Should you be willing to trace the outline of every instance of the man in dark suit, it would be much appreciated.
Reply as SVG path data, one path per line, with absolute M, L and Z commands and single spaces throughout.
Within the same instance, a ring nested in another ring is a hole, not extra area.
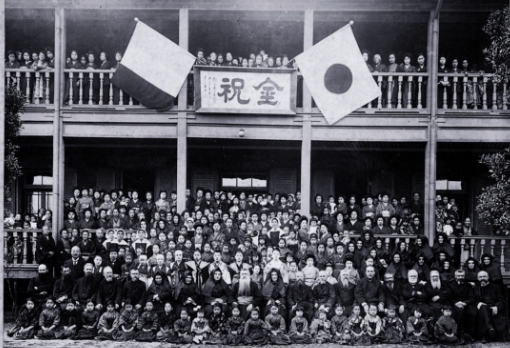
M 430 313 L 433 318 L 435 323 L 442 315 L 442 308 L 446 305 L 450 305 L 451 295 L 450 289 L 447 284 L 442 282 L 440 278 L 439 270 L 432 270 L 430 273 L 430 279 L 425 286 L 425 293 L 429 299 Z
M 369 305 L 372 303 L 377 303 L 379 312 L 382 312 L 384 309 L 384 295 L 382 285 L 375 277 L 375 270 L 373 266 L 368 266 L 365 271 L 365 277 L 358 281 L 355 291 L 355 296 L 356 300 L 363 308 L 366 314 L 368 313 Z
M 37 304 L 42 303 L 49 297 L 53 296 L 52 295 L 53 286 L 55 282 L 49 273 L 48 268 L 45 264 L 40 264 L 38 268 L 38 276 L 31 278 L 28 286 L 28 290 L 29 296 L 38 302 Z
M 120 280 L 114 278 L 114 274 L 110 266 L 105 266 L 103 270 L 103 279 L 99 282 L 98 286 L 97 291 L 94 295 L 93 301 L 96 305 L 96 309 L 100 311 L 106 308 L 108 301 L 114 301 L 116 310 L 120 308 L 122 301 L 122 290 L 123 286 Z
M 116 243 L 111 243 L 108 250 L 108 259 L 105 260 L 104 265 L 107 266 L 111 267 L 113 274 L 114 278 L 119 278 L 122 272 L 122 266 L 123 262 L 120 260 L 118 258 L 119 245 Z
M 82 278 L 84 275 L 84 267 L 86 263 L 81 256 L 81 251 L 79 247 L 78 246 L 74 246 L 71 250 L 71 254 L 72 258 L 64 262 L 64 266 L 69 268 L 71 272 L 71 277 L 75 280 Z
M 453 301 L 453 317 L 457 323 L 459 336 L 469 339 L 473 332 L 475 332 L 475 320 L 477 312 L 474 305 L 475 301 L 475 295 L 472 286 L 467 282 L 465 282 L 465 270 L 460 269 L 455 272 L 455 280 L 448 284 L 450 289 Z
M 326 281 L 327 277 L 326 271 L 320 271 L 319 273 L 318 282 L 314 285 L 312 289 L 314 300 L 314 305 L 316 313 L 317 314 L 321 308 L 324 308 L 328 314 L 328 318 L 331 318 L 334 314 L 333 308 L 335 301 L 335 293 L 334 289 L 332 285 Z
M 290 285 L 287 295 L 287 303 L 291 309 L 289 312 L 289 320 L 295 316 L 295 312 L 297 307 L 301 307 L 303 310 L 304 316 L 310 323 L 313 318 L 314 310 L 314 296 L 311 288 L 304 283 L 304 273 L 299 270 L 296 274 L 296 282 L 292 285 Z
M 56 245 L 54 240 L 50 232 L 51 232 L 48 226 L 42 226 L 42 234 L 37 238 L 36 243 L 36 248 L 35 259 L 38 264 L 45 264 L 48 270 L 50 277 L 53 273 L 54 259 L 56 249 Z
M 97 291 L 97 286 L 99 282 L 99 278 L 93 276 L 93 266 L 90 262 L 84 265 L 84 276 L 78 279 L 75 283 L 73 290 L 73 302 L 74 300 L 79 311 L 84 309 L 88 300 L 94 299 Z
M 399 283 L 394 281 L 394 274 L 390 273 L 386 273 L 384 276 L 384 283 L 382 287 L 383 292 L 384 296 L 384 306 L 387 310 L 391 304 L 396 307 L 396 312 L 401 316 L 404 311 L 405 302 L 401 296 L 401 288 Z
M 475 286 L 474 290 L 476 299 L 475 304 L 478 311 L 478 331 L 483 343 L 490 341 L 497 341 L 504 342 L 507 334 L 505 309 L 506 307 L 505 299 L 501 293 L 500 288 L 495 284 L 489 282 L 489 274 L 485 271 L 480 271 L 478 274 L 478 282 Z
M 335 288 L 336 302 L 337 304 L 341 304 L 344 308 L 344 314 L 348 317 L 352 314 L 352 307 L 355 302 L 355 291 L 356 285 L 350 282 L 349 281 L 349 271 L 344 269 L 340 273 L 340 281 L 333 287 Z
M 72 277 L 71 272 L 69 266 L 63 265 L 61 271 L 62 274 L 60 278 L 56 280 L 53 290 L 53 296 L 55 299 L 56 303 L 60 305 L 61 310 L 65 310 L 67 304 L 67 300 L 72 298 L 72 293 L 74 286 L 75 281 Z

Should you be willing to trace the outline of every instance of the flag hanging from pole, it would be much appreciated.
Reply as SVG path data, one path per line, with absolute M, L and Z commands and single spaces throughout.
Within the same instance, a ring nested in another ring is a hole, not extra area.
M 189 73 L 195 61 L 195 57 L 161 34 L 135 18 L 137 23 L 125 53 L 117 69 L 112 78 L 112 84 L 139 101 L 147 107 L 164 111 L 170 109 Z
M 329 124 L 333 124 L 350 113 L 380 96 L 381 92 L 368 69 L 358 46 L 350 25 L 348 24 L 299 55 L 295 59 L 313 98 Z

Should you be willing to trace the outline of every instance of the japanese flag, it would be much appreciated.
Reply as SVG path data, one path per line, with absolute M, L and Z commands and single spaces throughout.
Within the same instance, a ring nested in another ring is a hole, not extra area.
M 352 32 L 351 26 L 348 24 L 342 28 L 321 41 L 295 58 L 305 82 L 317 105 L 330 125 L 335 123 L 342 118 L 380 96 L 380 90 L 370 73 L 368 69 Z

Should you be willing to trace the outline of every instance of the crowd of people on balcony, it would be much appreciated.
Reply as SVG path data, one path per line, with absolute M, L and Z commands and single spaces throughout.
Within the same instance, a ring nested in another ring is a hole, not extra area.
M 177 192 L 160 191 L 157 200 L 147 191 L 143 202 L 136 190 L 127 192 L 78 189 L 66 200 L 64 225 L 55 243 L 51 231 L 51 215 L 22 222 L 19 217 L 10 218 L 15 226 L 35 224 L 43 229 L 36 242 L 35 255 L 39 274 L 30 280 L 27 299 L 10 334 L 17 339 L 79 339 L 155 341 L 177 343 L 245 345 L 331 343 L 366 345 L 381 343 L 456 344 L 474 341 L 503 341 L 507 337 L 505 292 L 499 263 L 488 253 L 460 264 L 461 244 L 450 244 L 450 237 L 475 235 L 469 217 L 461 221 L 456 201 L 443 197 L 438 198 L 436 213 L 445 223 L 438 229 L 431 247 L 421 224 L 424 206 L 417 192 L 409 202 L 405 197 L 392 199 L 385 192 L 359 200 L 356 196 L 329 197 L 327 201 L 317 194 L 309 214 L 301 214 L 301 194 L 248 194 L 197 189 L 194 197 L 187 189 L 186 210 L 177 213 Z
M 386 76 L 380 80 L 375 76 L 376 82 L 380 82 L 382 93 L 381 106 L 402 107 L 426 107 L 427 99 L 427 78 L 424 74 L 420 80 L 416 77 L 410 81 L 404 76 L 399 82 L 398 73 L 427 73 L 426 55 L 419 53 L 414 57 L 408 52 L 399 57 L 393 52 L 389 53 L 386 65 L 379 53 L 371 55 L 369 51 L 363 49 L 362 54 L 370 73 L 396 73 L 395 77 L 390 80 Z M 475 84 L 472 78 L 466 80 L 466 93 L 464 97 L 464 82 L 461 76 L 454 84 L 453 79 L 440 76 L 438 86 L 438 107 L 442 107 L 462 109 L 465 103 L 467 108 L 483 108 L 483 95 L 487 94 L 486 103 L 489 108 L 494 104 L 492 96 L 493 84 L 489 78 L 484 85 L 482 78 L 484 73 L 476 64 L 470 65 L 468 59 L 452 58 L 449 64 L 445 55 L 441 55 L 439 61 L 439 74 L 479 74 L 480 78 Z M 71 103 L 76 104 L 86 104 L 90 101 L 94 104 L 99 104 L 100 98 L 104 105 L 110 104 L 110 93 L 114 92 L 112 100 L 114 105 L 135 105 L 140 104 L 135 100 L 131 100 L 127 94 L 122 94 L 117 87 L 113 86 L 110 92 L 110 74 L 105 72 L 102 80 L 97 76 L 90 77 L 85 73 L 80 77 L 78 73 L 73 76 L 66 74 L 65 95 L 65 103 L 70 103 L 70 94 L 72 93 Z M 227 52 L 225 54 L 212 52 L 206 55 L 203 49 L 197 49 L 195 65 L 258 68 L 297 68 L 294 60 L 289 61 L 289 57 L 285 54 L 270 56 L 263 49 L 258 53 L 251 53 L 244 57 Z M 65 69 L 69 69 L 98 71 L 116 69 L 122 58 L 122 52 L 118 51 L 114 53 L 112 61 L 108 52 L 104 51 L 99 53 L 91 51 L 80 54 L 73 49 L 66 61 Z M 8 51 L 5 67 L 12 69 L 25 69 L 42 72 L 54 68 L 55 62 L 54 52 L 50 47 L 38 52 L 32 52 L 28 50 L 16 51 Z M 53 101 L 53 86 L 21 78 L 20 87 L 24 93 L 30 89 L 30 100 L 33 104 L 38 100 L 42 102 L 48 93 L 48 100 Z M 497 107 L 501 109 L 503 102 L 503 86 L 497 85 Z M 103 85 L 101 99 L 100 92 L 100 84 Z M 372 103 L 375 108 L 378 104 L 377 100 Z

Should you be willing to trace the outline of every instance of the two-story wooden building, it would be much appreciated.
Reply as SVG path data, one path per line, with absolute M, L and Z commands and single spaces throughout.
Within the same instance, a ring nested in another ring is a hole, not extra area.
M 477 1 L 405 0 L 332 0 L 322 1 L 280 0 L 276 1 L 212 0 L 141 1 L 137 0 L 6 0 L 6 49 L 39 51 L 48 46 L 55 49 L 55 68 L 41 71 L 10 69 L 5 70 L 6 82 L 14 80 L 32 96 L 24 112 L 19 155 L 24 174 L 13 187 L 12 212 L 31 213 L 40 208 L 53 209 L 54 234 L 62 226 L 64 198 L 70 197 L 75 186 L 103 189 L 136 188 L 142 191 L 177 190 L 179 211 L 183 209 L 186 187 L 253 192 L 301 192 L 303 213 L 307 213 L 315 195 L 366 194 L 387 191 L 391 196 L 411 198 L 418 191 L 425 202 L 424 226 L 429 236 L 434 234 L 434 202 L 436 193 L 456 198 L 463 216 L 473 218 L 475 228 L 483 235 L 494 234 L 473 214 L 477 196 L 489 181 L 486 168 L 476 163 L 480 154 L 505 149 L 510 143 L 510 112 L 508 108 L 507 84 L 494 85 L 488 70 L 480 75 L 484 61 L 482 50 L 489 42 L 481 30 L 490 12 L 503 7 L 507 2 L 498 0 Z M 92 50 L 98 62 L 100 52 L 106 51 L 114 62 L 114 53 L 125 49 L 135 25 L 135 16 L 194 54 L 201 47 L 205 51 L 247 57 L 262 50 L 274 57 L 285 54 L 291 59 L 352 20 L 354 33 L 361 48 L 370 50 L 370 63 L 374 54 L 380 54 L 385 65 L 393 52 L 399 65 L 408 51 L 415 66 L 418 54 L 424 53 L 427 72 L 373 74 L 382 90 L 382 97 L 329 126 L 300 78 L 296 93 L 297 108 L 295 115 L 203 113 L 195 112 L 192 75 L 182 88 L 173 108 L 165 113 L 148 109 L 118 91 L 108 82 L 114 70 L 67 70 L 64 63 L 74 49 L 81 56 Z M 449 68 L 453 59 L 468 60 L 473 74 L 438 74 L 438 60 L 444 54 Z M 412 103 L 405 103 L 409 85 L 421 91 Z M 448 81 L 454 93 L 436 88 L 441 80 Z M 32 98 L 37 84 L 45 91 L 41 98 Z M 389 85 L 396 89 L 395 98 L 388 94 Z M 101 102 L 93 96 L 96 86 Z

